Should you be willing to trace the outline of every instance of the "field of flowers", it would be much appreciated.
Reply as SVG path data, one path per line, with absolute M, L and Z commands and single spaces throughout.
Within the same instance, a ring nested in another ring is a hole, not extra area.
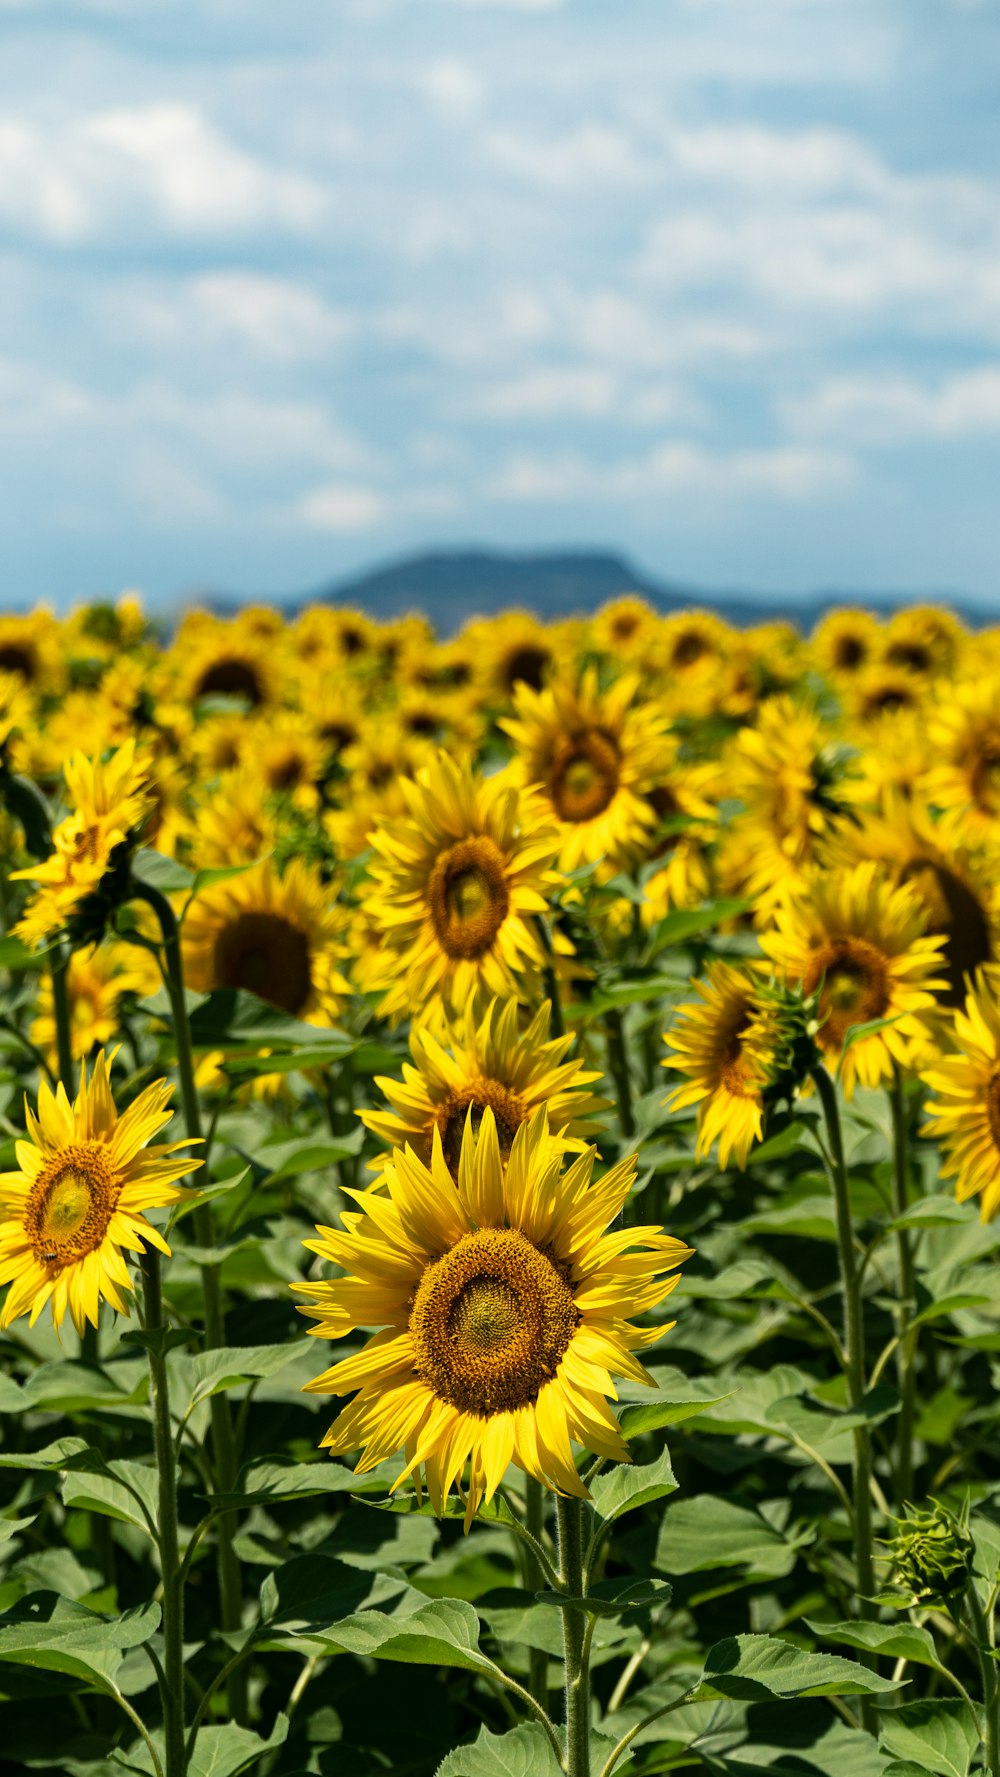
M 969 633 L 945 610 L 833 611 L 808 638 L 782 623 L 741 632 L 703 610 L 663 617 L 629 596 L 584 619 L 545 625 L 518 611 L 473 623 L 445 642 L 418 616 L 386 623 L 340 608 L 187 615 L 169 640 L 152 633 L 137 600 L 0 620 L 0 1407 L 0 1767 L 49 1773 L 291 1777 L 639 1777 L 685 1769 L 732 1777 L 1000 1777 L 1000 1674 L 994 1616 L 1000 1585 L 1000 854 L 1000 630 Z

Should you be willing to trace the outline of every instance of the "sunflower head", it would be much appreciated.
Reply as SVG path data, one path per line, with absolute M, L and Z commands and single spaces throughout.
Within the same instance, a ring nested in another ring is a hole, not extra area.
M 84 1065 L 77 1099 L 71 1104 L 61 1084 L 54 1095 L 43 1081 L 40 1087 L 37 1116 L 26 1105 L 27 1139 L 17 1142 L 18 1171 L 0 1175 L 0 1282 L 11 1285 L 0 1319 L 3 1328 L 27 1312 L 33 1324 L 49 1300 L 57 1329 L 68 1312 L 79 1332 L 87 1321 L 97 1325 L 99 1301 L 106 1298 L 119 1313 L 129 1313 L 123 1294 L 133 1287 L 123 1255 L 152 1245 L 169 1255 L 169 1248 L 161 1233 L 144 1219 L 147 1209 L 175 1204 L 189 1194 L 174 1182 L 202 1162 L 179 1151 L 188 1141 L 149 1146 L 151 1139 L 170 1118 L 171 1086 L 163 1080 L 149 1086 L 120 1117 L 111 1094 L 109 1062 L 103 1050 L 96 1058 L 89 1083 Z
M 299 859 L 292 859 L 283 876 L 266 860 L 238 876 L 212 885 L 194 900 L 183 924 L 183 943 L 186 978 L 196 992 L 224 988 L 251 992 L 298 1019 L 319 1024 L 331 1024 L 338 1010 L 338 994 L 350 990 L 333 963 L 342 954 L 340 914 L 318 872 Z
M 671 1031 L 664 1038 L 673 1052 L 662 1064 L 687 1076 L 669 1096 L 667 1102 L 672 1111 L 697 1107 L 698 1121 L 697 1155 L 699 1159 L 718 1141 L 719 1166 L 725 1170 L 731 1155 L 742 1170 L 754 1141 L 762 1139 L 766 1095 L 782 1081 L 789 1065 L 789 1041 L 774 997 L 763 994 L 761 978 L 750 970 L 718 962 L 709 965 L 705 980 L 692 983 L 700 1000 L 681 1006 Z
M 1000 972 L 995 966 L 980 968 L 970 984 L 963 1009 L 954 1014 L 955 1049 L 938 1057 L 922 1076 L 931 1093 L 926 1108 L 930 1119 L 924 1133 L 938 1138 L 943 1152 L 942 1177 L 954 1177 L 959 1202 L 978 1195 L 983 1221 L 991 1220 L 1000 1208 Z
M 612 1460 L 627 1460 L 627 1451 L 609 1405 L 615 1375 L 651 1380 L 634 1353 L 661 1337 L 667 1326 L 640 1329 L 631 1320 L 663 1302 L 689 1249 L 655 1227 L 606 1231 L 620 1212 L 634 1175 L 634 1156 L 594 1180 L 592 1148 L 562 1171 L 563 1157 L 550 1139 L 544 1107 L 518 1129 L 504 1168 L 494 1115 L 487 1107 L 477 1135 L 467 1122 L 455 1181 L 436 1133 L 428 1167 L 409 1149 L 397 1152 L 385 1173 L 385 1191 L 354 1192 L 360 1211 L 345 1217 L 342 1231 L 323 1227 L 309 1249 L 343 1268 L 343 1279 L 297 1286 L 318 1335 L 337 1339 L 360 1325 L 378 1329 L 365 1347 L 306 1386 L 313 1392 L 354 1395 L 323 1440 L 334 1454 L 360 1450 L 359 1473 L 402 1447 L 407 1463 L 396 1485 L 422 1469 L 436 1512 L 469 1464 L 465 1489 L 467 1529 L 481 1501 L 492 1498 L 511 1460 L 555 1492 L 586 1496 L 573 1455 L 574 1444 Z

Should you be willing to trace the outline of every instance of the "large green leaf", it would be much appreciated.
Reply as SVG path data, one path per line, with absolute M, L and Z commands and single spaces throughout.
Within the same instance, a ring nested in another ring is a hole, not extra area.
M 796 1547 L 748 1503 L 713 1495 L 679 1498 L 663 1515 L 653 1562 L 658 1570 L 677 1577 L 716 1568 L 745 1567 L 758 1574 L 779 1577 L 791 1570 L 796 1558 Z
M 631 1511 L 676 1491 L 678 1485 L 673 1473 L 669 1452 L 665 1447 L 654 1463 L 646 1465 L 621 1464 L 595 1477 L 590 1488 L 592 1500 L 599 1517 L 609 1524 Z
M 366 1571 L 319 1552 L 295 1556 L 266 1576 L 260 1591 L 261 1615 L 264 1622 L 289 1626 L 324 1625 L 334 1623 L 363 1609 L 378 1607 L 407 1589 L 402 1576 L 377 1574 L 374 1578 Z
M 622 1387 L 621 1394 L 626 1403 L 620 1410 L 619 1421 L 623 1437 L 628 1441 L 645 1433 L 656 1431 L 704 1413 L 729 1396 L 711 1393 L 711 1383 L 704 1385 L 690 1380 L 672 1366 L 658 1366 L 651 1369 L 657 1384 L 655 1392 L 643 1387 L 632 1385 Z M 629 1395 L 635 1395 L 634 1402 L 628 1399 Z
M 941 1664 L 932 1636 L 928 1630 L 903 1619 L 891 1624 L 864 1621 L 824 1623 L 808 1621 L 807 1626 L 812 1632 L 823 1639 L 918 1664 L 933 1666 Z
M 308 1638 L 317 1648 L 330 1652 L 344 1651 L 370 1658 L 475 1671 L 490 1671 L 494 1664 L 479 1650 L 479 1619 L 473 1607 L 461 1599 L 433 1599 L 407 1616 L 397 1617 L 370 1610 L 348 1617 L 321 1633 L 310 1632 Z
M 70 1472 L 64 1478 L 61 1489 L 64 1502 L 67 1506 L 86 1510 L 131 1524 L 149 1535 L 155 1534 L 159 1509 L 157 1472 L 155 1468 L 125 1459 L 116 1459 L 107 1464 L 107 1472 L 89 1473 Z
M 216 1394 L 275 1374 L 310 1350 L 310 1342 L 305 1339 L 277 1345 L 211 1349 L 191 1358 L 192 1381 L 187 1401 L 187 1411 Z
M 694 1739 L 691 1747 L 713 1777 L 748 1777 L 759 1772 L 773 1772 L 775 1777 L 889 1777 L 874 1739 L 838 1719 L 830 1706 L 809 1702 L 772 1701 L 744 1706 L 728 1704 L 721 1713 L 716 1703 L 710 1725 Z M 668 1718 L 660 1731 L 669 1733 L 673 1718 Z
M 804 1652 L 791 1644 L 771 1636 L 750 1634 L 731 1637 L 714 1645 L 708 1652 L 698 1694 L 750 1701 L 771 1697 L 788 1698 L 879 1694 L 895 1692 L 899 1686 L 855 1662 L 836 1656 Z
M 549 1739 L 541 1725 L 535 1722 L 520 1725 L 503 1734 L 495 1735 L 483 1726 L 473 1745 L 458 1747 L 447 1755 L 438 1767 L 436 1777 L 561 1777 L 561 1768 Z
M 935 1773 L 937 1777 L 968 1777 L 972 1760 L 979 1748 L 979 1735 L 966 1706 L 960 1699 L 929 1700 L 925 1698 L 884 1714 L 881 1719 L 880 1746 L 897 1758 L 915 1764 L 922 1772 Z
M 113 1690 L 115 1677 L 127 1649 L 141 1646 L 156 1631 L 160 1620 L 160 1607 L 153 1603 L 139 1605 L 110 1620 L 55 1594 L 34 1593 L 0 1618 L 0 1661 L 67 1675 L 103 1690 Z
M 266 1753 L 284 1744 L 288 1731 L 288 1718 L 279 1713 L 270 1735 L 265 1739 L 250 1730 L 231 1722 L 221 1725 L 211 1725 L 199 1729 L 192 1757 L 187 1767 L 187 1777 L 236 1777 L 257 1765 Z M 113 1768 L 148 1776 L 155 1770 L 148 1749 L 142 1742 L 135 1742 L 127 1753 L 117 1750 L 112 1754 Z M 163 1734 L 158 1730 L 153 1737 L 162 1767 L 164 1763 Z

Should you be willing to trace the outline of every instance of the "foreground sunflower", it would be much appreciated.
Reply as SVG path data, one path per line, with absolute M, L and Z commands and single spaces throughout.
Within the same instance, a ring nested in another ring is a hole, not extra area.
M 819 1027 L 816 1040 L 833 1066 L 839 1066 L 846 1096 L 850 1097 L 856 1083 L 875 1088 L 892 1075 L 894 1062 L 908 1065 L 914 1040 L 925 1042 L 930 1032 L 924 1015 L 936 1005 L 936 993 L 945 986 L 941 971 L 944 936 L 928 933 L 926 909 L 914 885 L 892 885 L 871 861 L 848 869 L 817 874 L 805 891 L 776 913 L 776 930 L 761 935 L 761 948 L 808 996 L 819 989 Z M 885 1020 L 889 1022 L 852 1043 L 845 1052 L 844 1043 L 852 1028 Z
M 657 822 L 646 796 L 668 770 L 674 753 L 665 717 L 659 711 L 638 701 L 639 679 L 626 674 L 605 692 L 599 689 L 596 671 L 588 669 L 576 684 L 561 682 L 539 692 L 522 683 L 515 688 L 515 716 L 498 724 L 511 736 L 517 749 L 517 768 L 525 785 L 540 785 L 561 837 L 559 864 L 568 873 L 585 863 L 606 858 L 620 866 Z
M 414 1027 L 409 1038 L 414 1065 L 402 1063 L 403 1081 L 380 1076 L 375 1079 L 393 1110 L 359 1113 L 364 1124 L 393 1149 L 409 1144 L 423 1163 L 431 1161 L 434 1133 L 439 1133 L 446 1162 L 455 1174 L 470 1109 L 475 1129 L 488 1107 L 495 1118 L 502 1159 L 506 1160 L 518 1129 L 544 1104 L 547 1108 L 551 1133 L 563 1149 L 585 1147 L 581 1138 L 599 1126 L 593 1120 L 610 1102 L 593 1096 L 588 1089 L 602 1074 L 566 1057 L 574 1041 L 573 1034 L 550 1037 L 551 1005 L 546 1000 L 523 1029 L 517 1000 L 509 999 L 501 1006 L 495 998 L 484 1009 L 472 1001 L 463 1019 L 445 1027 L 442 1043 L 427 1027 Z M 370 1164 L 378 1171 L 391 1162 L 391 1154 L 383 1154 Z
M 51 1300 L 53 1322 L 58 1330 L 67 1312 L 81 1335 L 86 1321 L 96 1326 L 101 1297 L 121 1314 L 129 1315 L 122 1292 L 134 1288 L 122 1252 L 142 1253 L 146 1243 L 169 1255 L 170 1249 L 160 1232 L 145 1220 L 145 1211 L 182 1201 L 189 1193 L 174 1182 L 203 1163 L 178 1151 L 189 1142 L 147 1145 L 172 1114 L 167 1105 L 173 1089 L 165 1080 L 149 1085 L 120 1117 L 112 1097 L 107 1056 L 99 1052 L 89 1084 L 84 1066 L 77 1099 L 71 1104 L 61 1083 L 54 1095 L 43 1080 L 40 1087 L 37 1118 L 26 1104 L 27 1139 L 16 1143 L 19 1171 L 0 1175 L 0 1284 L 12 1284 L 0 1317 L 2 1329 L 27 1313 L 33 1326 L 46 1302 Z
M 638 1328 L 628 1320 L 661 1304 L 679 1279 L 665 1276 L 690 1255 L 690 1249 L 655 1226 L 606 1231 L 621 1211 L 635 1175 L 634 1155 L 594 1181 L 592 1148 L 563 1172 L 543 1107 L 517 1131 L 506 1170 L 502 1164 L 495 1120 L 487 1108 L 477 1138 L 470 1118 L 463 1139 L 456 1187 L 437 1135 L 429 1168 L 410 1150 L 397 1152 L 384 1177 L 388 1192 L 352 1192 L 361 1208 L 345 1216 L 343 1231 L 323 1227 L 308 1249 L 344 1268 L 344 1279 L 293 1286 L 311 1302 L 300 1311 L 317 1320 L 314 1335 L 338 1339 L 360 1327 L 379 1328 L 363 1349 L 306 1385 L 308 1392 L 354 1396 L 322 1440 L 333 1455 L 361 1450 L 356 1472 L 365 1472 L 402 1447 L 407 1463 L 394 1488 L 422 1468 L 435 1513 L 442 1514 L 449 1491 L 470 1464 L 464 1491 L 467 1529 L 481 1502 L 491 1500 L 511 1461 L 557 1493 L 587 1497 L 572 1454 L 574 1443 L 609 1461 L 628 1461 L 628 1452 L 607 1401 L 616 1397 L 612 1375 L 645 1384 L 653 1380 L 634 1354 L 662 1337 L 668 1325 Z
M 399 780 L 409 810 L 404 818 L 380 820 L 368 837 L 377 856 L 370 869 L 373 884 L 365 912 L 382 935 L 386 988 L 380 1010 L 395 1021 L 430 1007 L 461 1009 L 477 989 L 507 997 L 516 995 L 518 981 L 541 970 L 546 959 L 532 921 L 547 910 L 549 893 L 558 880 L 550 869 L 559 840 L 536 799 L 518 788 L 506 772 L 487 779 L 442 752 L 412 779 Z
M 955 1013 L 956 1052 L 945 1055 L 921 1076 L 935 1097 L 926 1104 L 930 1119 L 923 1133 L 940 1138 L 943 1151 L 942 1178 L 955 1177 L 958 1202 L 979 1194 L 982 1221 L 991 1220 L 1000 1208 L 1000 971 L 992 967 L 979 969 L 967 995 L 964 1010 Z
M 708 966 L 706 980 L 692 983 L 702 1002 L 683 1005 L 671 1030 L 664 1038 L 674 1053 L 661 1064 L 685 1074 L 688 1080 L 669 1095 L 667 1105 L 673 1111 L 698 1106 L 697 1159 L 701 1160 L 718 1139 L 718 1164 L 724 1170 L 733 1156 L 739 1169 L 745 1169 L 750 1147 L 763 1136 L 764 1095 L 773 1078 L 778 1061 L 779 1037 L 771 1010 L 760 994 L 761 983 L 749 970 L 717 962 Z

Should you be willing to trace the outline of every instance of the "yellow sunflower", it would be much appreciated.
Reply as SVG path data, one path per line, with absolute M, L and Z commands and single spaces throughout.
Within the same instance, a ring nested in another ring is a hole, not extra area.
M 955 1012 L 956 1052 L 943 1056 L 921 1076 L 935 1097 L 926 1104 L 931 1119 L 923 1133 L 941 1139 L 944 1162 L 941 1177 L 956 1177 L 956 1197 L 960 1202 L 979 1194 L 982 1220 L 991 1220 L 1000 1208 L 1000 987 L 1000 976 L 995 968 L 979 969 L 966 997 L 964 1011 Z
M 71 1051 L 77 1061 L 89 1056 L 95 1047 L 109 1044 L 120 1031 L 119 1008 L 123 993 L 134 992 L 141 996 L 152 995 L 162 984 L 159 968 L 151 954 L 140 947 L 109 943 L 87 952 L 80 950 L 73 951 L 65 974 L 69 1007 Z M 58 1052 L 51 975 L 46 971 L 39 981 L 37 1012 L 30 1029 L 31 1041 L 56 1065 Z
M 909 884 L 895 886 L 872 861 L 844 870 L 818 873 L 805 891 L 776 913 L 776 930 L 761 935 L 761 948 L 790 980 L 801 983 L 806 996 L 819 989 L 819 1028 L 816 1040 L 832 1064 L 840 1066 L 845 1093 L 850 1097 L 856 1083 L 875 1088 L 892 1075 L 893 1063 L 909 1064 L 914 1042 L 925 1042 L 929 1033 L 925 1016 L 936 1005 L 936 994 L 945 984 L 941 976 L 943 937 L 928 934 L 925 907 L 916 888 Z M 891 1021 L 854 1042 L 845 1053 L 844 1043 L 851 1028 L 883 1020 Z
M 423 1162 L 430 1162 L 435 1130 L 440 1135 L 445 1161 L 457 1173 L 463 1132 L 471 1109 L 475 1129 L 488 1107 L 494 1115 L 503 1161 L 507 1160 L 517 1129 L 545 1104 L 552 1135 L 564 1149 L 580 1149 L 610 1101 L 595 1097 L 586 1089 L 603 1076 L 567 1057 L 574 1036 L 550 1037 L 551 1005 L 546 1000 L 529 1021 L 523 1024 L 516 999 L 501 1004 L 493 998 L 483 1011 L 473 1000 L 463 1018 L 445 1027 L 441 1041 L 424 1026 L 411 1030 L 410 1047 L 414 1065 L 403 1063 L 403 1081 L 378 1076 L 376 1082 L 392 1107 L 392 1112 L 360 1112 L 362 1122 L 392 1149 L 409 1145 Z M 377 1171 L 392 1160 L 387 1153 L 370 1164 Z
M 11 1283 L 0 1320 L 3 1329 L 28 1312 L 32 1325 L 49 1299 L 57 1330 L 68 1312 L 80 1334 L 87 1320 L 96 1326 L 101 1297 L 120 1313 L 129 1314 L 122 1292 L 134 1288 L 122 1252 L 143 1252 L 145 1242 L 168 1254 L 170 1250 L 161 1233 L 145 1220 L 144 1212 L 181 1201 L 190 1194 L 174 1182 L 203 1163 L 178 1151 L 189 1143 L 147 1145 L 172 1114 L 167 1106 L 173 1089 L 165 1080 L 149 1085 L 120 1117 L 112 1098 L 107 1057 L 103 1051 L 97 1057 L 89 1084 L 83 1067 L 77 1100 L 71 1104 L 61 1083 L 54 1095 L 44 1082 L 40 1085 L 37 1118 L 26 1104 L 27 1138 L 15 1144 L 19 1170 L 0 1175 L 0 1284 Z
M 661 1304 L 679 1279 L 663 1276 L 688 1258 L 690 1249 L 655 1226 L 607 1230 L 620 1213 L 634 1178 L 634 1155 L 594 1181 L 592 1149 L 562 1172 L 543 1108 L 519 1128 L 504 1169 L 492 1112 L 486 1109 L 477 1139 L 470 1122 L 462 1142 L 457 1189 L 437 1136 L 429 1168 L 411 1150 L 397 1151 L 385 1175 L 386 1192 L 353 1192 L 360 1209 L 343 1217 L 344 1229 L 321 1228 L 308 1249 L 343 1268 L 343 1280 L 298 1285 L 318 1337 L 340 1338 L 360 1327 L 380 1328 L 357 1355 L 334 1365 L 306 1388 L 320 1394 L 354 1394 L 322 1441 L 334 1455 L 361 1450 L 358 1472 L 365 1472 L 402 1447 L 407 1464 L 394 1487 L 422 1468 L 436 1513 L 465 1471 L 466 1529 L 483 1500 L 491 1500 L 511 1460 L 554 1492 L 587 1497 L 572 1454 L 574 1443 L 612 1462 L 629 1458 L 608 1400 L 616 1398 L 612 1376 L 651 1382 L 635 1353 L 659 1340 L 668 1327 L 638 1328 L 629 1320 Z
M 479 681 L 486 703 L 495 706 L 508 704 L 519 684 L 539 690 L 546 684 L 556 669 L 560 657 L 551 633 L 526 611 L 510 610 L 489 619 L 475 619 L 464 628 L 459 638 L 460 645 L 476 663 Z
M 852 679 L 873 663 L 877 656 L 880 636 L 879 622 L 871 613 L 858 608 L 837 608 L 827 613 L 814 628 L 810 641 L 810 647 L 819 669 L 835 680 Z
M 187 838 L 198 868 L 221 867 L 256 861 L 272 850 L 277 842 L 278 830 L 275 815 L 265 800 L 264 787 L 256 770 L 249 765 L 222 774 L 217 783 L 194 807 Z
M 394 1022 L 443 1001 L 447 1009 L 461 1009 L 478 988 L 505 998 L 516 996 L 519 980 L 536 976 L 546 960 L 532 918 L 547 911 L 548 893 L 559 881 L 550 869 L 559 840 L 543 809 L 505 773 L 486 779 L 442 752 L 412 780 L 400 779 L 409 812 L 398 820 L 380 820 L 368 837 L 376 856 L 370 867 L 373 888 L 365 898 L 368 917 L 382 933 L 387 974 L 392 976 L 380 1008 Z
M 876 722 L 888 711 L 907 709 L 919 712 L 923 709 L 927 692 L 926 683 L 906 668 L 875 662 L 844 686 L 842 696 L 845 712 L 861 725 Z
M 923 779 L 923 791 L 929 803 L 955 818 L 968 840 L 1000 840 L 1000 685 L 994 676 L 955 684 L 931 713 L 928 722 L 928 740 L 933 763 Z
M 304 1022 L 330 1026 L 338 1015 L 341 996 L 351 991 L 338 966 L 344 952 L 340 939 L 342 919 L 317 871 L 294 858 L 282 877 L 266 860 L 234 878 L 213 884 L 195 898 L 181 928 L 186 983 L 198 993 L 224 988 L 248 991 Z
M 664 1040 L 674 1052 L 661 1065 L 682 1072 L 688 1079 L 668 1096 L 667 1105 L 673 1111 L 698 1106 L 697 1159 L 703 1158 L 717 1139 L 719 1167 L 725 1170 L 732 1155 L 738 1167 L 744 1170 L 752 1143 L 763 1138 L 764 1094 L 772 1081 L 778 1056 L 778 1035 L 771 1010 L 760 995 L 760 981 L 747 969 L 718 962 L 707 965 L 707 979 L 692 982 L 700 1001 L 683 1005 Z
M 694 608 L 663 619 L 660 625 L 654 652 L 655 664 L 670 685 L 683 681 L 688 688 L 699 681 L 711 678 L 728 655 L 736 634 L 721 618 L 708 611 Z
M 297 808 L 313 813 L 320 804 L 319 787 L 327 768 L 327 747 L 309 717 L 298 711 L 282 710 L 250 722 L 246 757 L 267 791 L 274 795 L 289 795 Z
M 587 669 L 576 687 L 562 681 L 539 693 L 523 683 L 515 691 L 515 716 L 499 723 L 515 742 L 517 770 L 523 784 L 539 786 L 560 833 L 559 867 L 566 872 L 603 858 L 619 867 L 657 822 L 646 796 L 669 767 L 673 751 L 666 718 L 653 707 L 638 701 L 639 680 L 626 674 L 604 693 L 599 690 L 596 671 Z
M 882 647 L 882 658 L 891 666 L 900 668 L 926 678 L 951 672 L 958 657 L 962 636 L 961 626 L 952 613 L 940 607 L 916 604 L 893 613 L 885 632 Z
M 719 767 L 712 763 L 690 763 L 680 760 L 676 747 L 669 771 L 645 794 L 658 826 L 644 839 L 641 855 L 646 862 L 658 861 L 659 869 L 646 879 L 641 913 L 644 925 L 653 925 L 673 909 L 698 905 L 710 892 L 711 880 L 707 848 L 717 835 L 719 824 L 717 802 L 726 791 Z
M 279 702 L 283 685 L 281 656 L 270 633 L 260 634 L 251 623 L 239 617 L 231 622 L 211 618 L 207 621 L 186 619 L 180 627 L 171 652 L 163 658 L 165 667 L 175 677 L 180 698 L 193 702 L 212 696 L 239 697 L 255 710 Z
M 945 979 L 937 997 L 941 1005 L 952 1008 L 962 1006 L 971 978 L 980 965 L 991 962 L 1000 952 L 1000 847 L 970 847 L 961 837 L 960 822 L 944 818 L 935 821 L 919 801 L 887 796 L 884 816 L 867 815 L 834 829 L 824 853 L 828 861 L 849 865 L 868 858 L 877 862 L 883 875 L 917 890 L 925 910 L 928 934 L 942 936 L 941 973 Z
M 645 667 L 661 625 L 660 616 L 649 603 L 637 594 L 625 594 L 606 603 L 593 617 L 591 631 L 591 646 L 596 654 L 607 657 L 614 665 L 622 660 Z
M 27 615 L 0 615 L 0 672 L 13 674 L 37 692 L 58 690 L 65 679 L 64 655 L 58 622 L 49 610 L 41 608 Z
M 106 762 L 76 753 L 64 766 L 67 796 L 74 811 L 52 831 L 53 851 L 48 858 L 12 874 L 12 880 L 32 880 L 38 887 L 14 931 L 27 942 L 36 943 L 63 927 L 82 899 L 97 889 L 111 862 L 113 852 L 140 829 L 153 803 L 147 787 L 147 763 L 136 755 L 135 742 L 129 740 Z

